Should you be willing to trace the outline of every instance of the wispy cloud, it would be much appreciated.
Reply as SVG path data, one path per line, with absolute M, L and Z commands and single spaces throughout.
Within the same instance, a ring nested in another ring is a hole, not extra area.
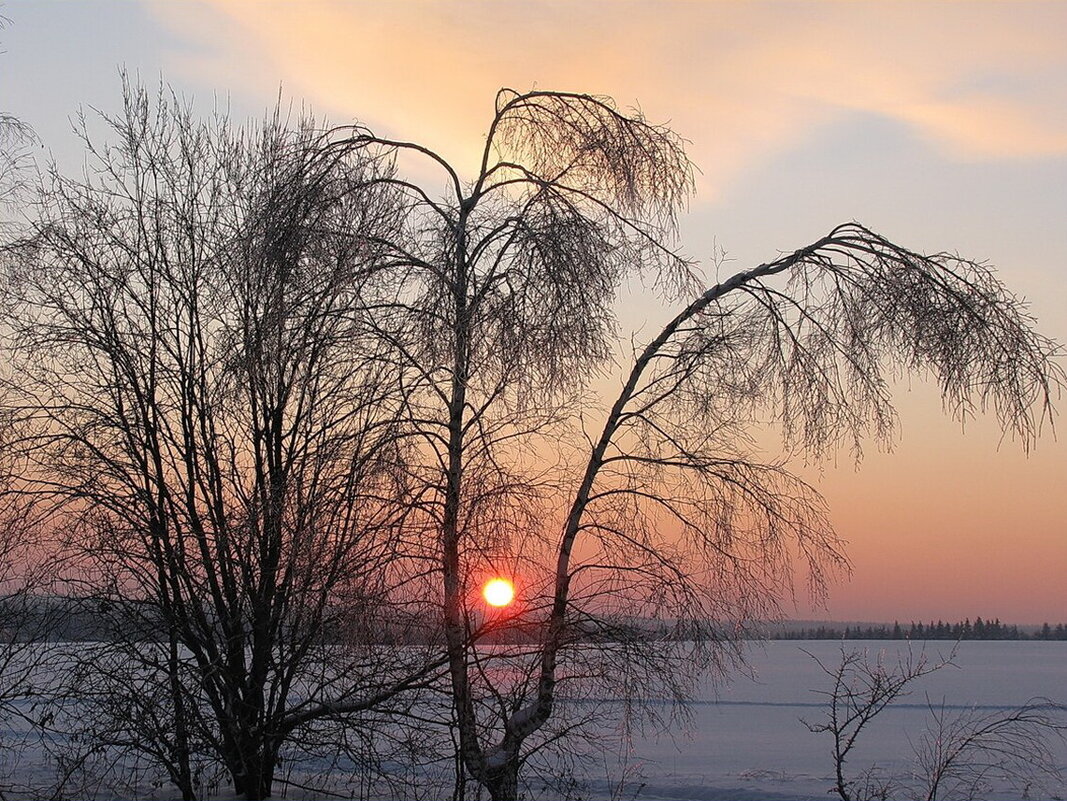
M 693 142 L 693 154 L 703 173 L 704 190 L 720 194 L 762 160 L 794 147 L 857 111 L 895 120 L 949 158 L 973 160 L 1036 158 L 1067 155 L 1067 5 L 1048 3 L 749 4 L 706 2 L 378 2 L 352 3 L 321 0 L 266 5 L 242 0 L 209 0 L 192 9 L 186 4 L 159 3 L 154 8 L 202 49 L 184 53 L 176 68 L 254 84 L 284 80 L 287 91 L 307 99 L 339 121 L 355 116 L 390 133 L 434 143 L 458 163 L 472 166 L 495 90 L 501 86 L 563 88 L 609 94 L 625 104 L 640 102 L 650 119 L 667 119 Z

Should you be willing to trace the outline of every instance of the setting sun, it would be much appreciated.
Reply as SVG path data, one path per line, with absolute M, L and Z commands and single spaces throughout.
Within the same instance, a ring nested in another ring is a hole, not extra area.
M 497 607 L 504 607 L 511 603 L 514 598 L 515 592 L 513 584 L 508 580 L 500 578 L 496 578 L 488 581 L 483 589 L 483 596 L 485 600 L 489 605 Z

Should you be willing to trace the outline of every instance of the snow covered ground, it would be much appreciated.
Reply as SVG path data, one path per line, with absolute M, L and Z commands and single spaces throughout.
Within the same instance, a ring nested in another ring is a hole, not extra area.
M 842 645 L 840 641 L 777 641 L 751 647 L 750 660 L 753 678 L 738 676 L 726 685 L 706 684 L 693 706 L 691 726 L 670 736 L 639 736 L 625 754 L 609 754 L 574 777 L 573 797 L 591 799 L 737 799 L 822 799 L 833 786 L 830 737 L 810 733 L 800 720 L 818 721 L 825 713 L 825 700 L 813 691 L 828 688 L 830 680 L 805 650 L 832 666 L 838 662 Z M 863 735 L 848 765 L 856 773 L 874 764 L 888 776 L 907 777 L 913 763 L 911 745 L 930 722 L 929 702 L 953 709 L 996 710 L 1020 705 L 1037 696 L 1067 703 L 1067 642 L 961 642 L 954 661 L 958 668 L 948 667 L 917 681 L 912 694 L 885 710 Z M 9 778 L 26 789 L 7 797 L 33 797 L 32 786 L 46 786 L 55 771 L 33 753 L 23 753 Z M 873 656 L 883 649 L 892 663 L 904 642 L 845 642 L 844 647 L 865 649 Z M 1029 790 L 1032 798 L 1067 798 L 1067 778 Z M 0 770 L 4 766 L 17 730 L 0 732 Z M 1020 791 L 995 786 L 983 799 L 1019 799 Z M 926 652 L 931 661 L 953 649 L 951 641 L 928 644 Z M 173 797 L 166 785 L 144 785 L 146 794 L 160 799 Z M 1055 743 L 1058 766 L 1067 773 L 1067 746 Z M 279 795 L 295 798 L 308 794 L 278 786 Z M 438 797 L 448 798 L 452 787 L 441 787 Z M 558 797 L 558 790 L 551 790 L 545 797 Z
M 630 767 L 640 778 L 627 783 L 622 797 L 649 799 L 824 799 L 833 785 L 830 737 L 810 733 L 800 719 L 816 721 L 824 714 L 825 702 L 812 690 L 829 688 L 829 680 L 803 648 L 830 666 L 839 661 L 841 641 L 774 641 L 753 649 L 751 658 L 755 679 L 736 678 L 725 688 L 707 687 L 695 707 L 692 727 L 674 738 L 650 738 L 637 742 Z M 961 642 L 952 666 L 917 680 L 914 693 L 885 710 L 862 735 L 848 766 L 858 771 L 875 764 L 891 776 L 907 776 L 913 763 L 911 745 L 930 722 L 928 702 L 966 709 L 988 710 L 1020 705 L 1037 696 L 1067 703 L 1067 643 L 1063 642 Z M 899 641 L 877 642 L 844 642 L 846 648 L 865 648 L 874 656 L 883 648 L 891 661 L 903 644 Z M 1032 790 L 1035 798 L 1067 797 L 1067 784 Z M 941 641 L 928 644 L 927 655 L 933 660 L 939 651 L 948 657 L 954 643 Z M 1056 743 L 1059 767 L 1067 771 L 1067 753 L 1062 743 Z M 1019 793 L 996 787 L 990 797 L 1011 798 Z M 599 797 L 610 796 L 607 781 L 596 784 Z

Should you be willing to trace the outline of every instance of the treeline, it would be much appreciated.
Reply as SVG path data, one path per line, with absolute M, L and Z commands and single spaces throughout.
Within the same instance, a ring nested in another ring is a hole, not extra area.
M 770 635 L 772 639 L 795 640 L 837 639 L 856 640 L 899 640 L 903 639 L 932 640 L 1067 640 L 1067 627 L 1063 622 L 1053 626 L 1046 622 L 1038 629 L 1003 623 L 998 618 L 988 622 L 978 616 L 973 622 L 968 618 L 961 622 L 949 623 L 941 621 L 925 623 L 912 621 L 905 626 L 896 621 L 891 625 L 854 625 L 824 624 L 818 626 L 775 632 Z

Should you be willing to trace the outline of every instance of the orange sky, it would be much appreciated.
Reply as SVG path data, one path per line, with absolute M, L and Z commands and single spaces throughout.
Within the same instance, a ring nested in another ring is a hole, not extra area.
M 687 251 L 708 263 L 716 248 L 725 248 L 737 270 L 812 241 L 838 222 L 854 218 L 917 250 L 952 250 L 997 264 L 1007 285 L 1030 298 L 1045 334 L 1067 340 L 1067 3 L 927 3 L 543 2 L 315 2 L 36 2 L 8 0 L 0 70 L 2 106 L 29 121 L 59 158 L 79 164 L 64 120 L 80 103 L 113 110 L 118 104 L 118 64 L 151 81 L 161 75 L 208 107 L 215 92 L 240 116 L 258 114 L 282 92 L 338 123 L 357 118 L 384 133 L 419 140 L 466 169 L 474 163 L 498 87 L 567 89 L 612 95 L 623 105 L 639 105 L 652 121 L 668 121 L 691 142 L 691 154 L 701 171 L 698 192 L 683 227 Z M 998 617 L 1019 623 L 1067 618 L 1067 445 L 1046 435 L 1028 460 L 986 420 L 966 427 L 944 420 L 934 392 L 917 382 L 902 386 L 900 442 L 888 456 L 871 447 L 858 473 L 847 458 L 812 477 L 826 495 L 855 567 L 852 581 L 835 586 L 826 611 L 798 610 L 798 614 L 847 619 Z M 648 332 L 665 314 L 637 292 L 621 308 L 627 327 Z

